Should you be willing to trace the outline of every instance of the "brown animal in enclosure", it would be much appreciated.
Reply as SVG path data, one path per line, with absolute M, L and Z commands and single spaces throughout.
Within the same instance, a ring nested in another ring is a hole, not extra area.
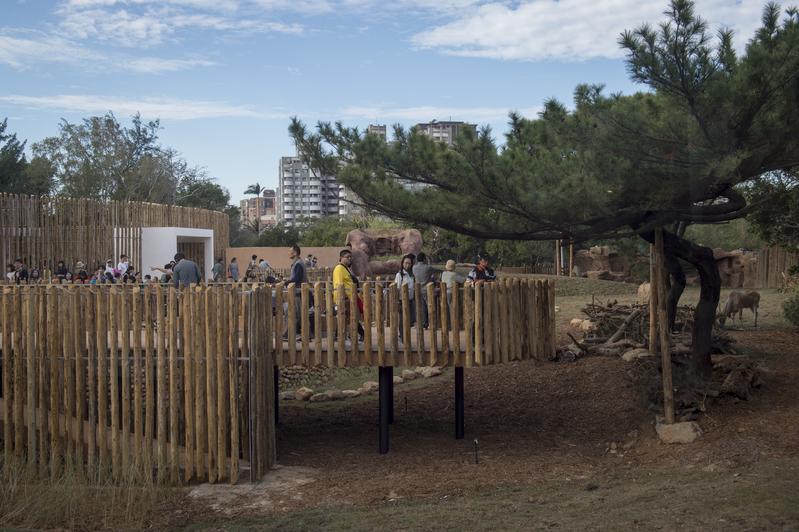
M 738 314 L 739 320 L 739 325 L 741 324 L 743 309 L 748 308 L 754 313 L 754 326 L 757 327 L 758 310 L 760 298 L 760 294 L 755 291 L 744 292 L 735 290 L 730 292 L 724 306 L 724 310 L 719 317 L 719 323 L 724 327 L 727 317 L 731 318 L 733 326 L 736 312 Z

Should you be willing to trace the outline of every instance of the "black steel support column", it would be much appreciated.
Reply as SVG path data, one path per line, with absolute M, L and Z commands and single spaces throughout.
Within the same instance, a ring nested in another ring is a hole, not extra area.
M 393 371 L 393 367 L 387 367 L 388 375 L 388 379 L 390 391 L 389 396 L 388 424 L 393 424 L 394 420 L 394 388 Z
M 391 384 L 393 375 L 391 367 L 379 367 L 379 450 L 380 454 L 386 454 L 389 450 L 389 419 Z
M 274 414 L 275 426 L 279 425 L 279 381 L 280 373 L 279 366 L 275 365 L 274 368 L 274 375 L 273 379 L 274 383 Z
M 455 439 L 464 439 L 464 367 L 455 367 Z

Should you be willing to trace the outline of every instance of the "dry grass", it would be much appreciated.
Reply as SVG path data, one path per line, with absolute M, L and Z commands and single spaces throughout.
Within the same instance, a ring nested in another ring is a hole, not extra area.
M 44 477 L 22 463 L 3 464 L 0 479 L 0 528 L 93 530 L 104 529 L 122 530 L 150 528 L 169 519 L 158 510 L 175 504 L 183 495 L 183 490 L 160 485 L 131 471 L 126 477 L 116 482 L 109 480 L 110 476 L 97 473 L 81 475 L 69 467 L 56 478 Z

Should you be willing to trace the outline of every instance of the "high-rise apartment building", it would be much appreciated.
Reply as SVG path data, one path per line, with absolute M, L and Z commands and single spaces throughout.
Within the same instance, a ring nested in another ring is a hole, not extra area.
M 367 133 L 379 136 L 385 141 L 387 140 L 387 129 L 386 125 L 376 125 L 370 124 L 367 128 Z
M 279 168 L 279 185 L 277 193 L 278 205 L 278 219 L 290 225 L 302 218 L 315 218 L 328 215 L 339 215 L 339 186 L 334 176 L 324 176 L 312 169 L 298 156 L 281 157 Z
M 240 215 L 242 225 L 251 225 L 260 218 L 260 227 L 274 226 L 277 222 L 277 209 L 276 192 L 272 189 L 264 189 L 259 197 L 246 198 L 240 201 Z
M 413 127 L 416 130 L 431 137 L 434 141 L 446 143 L 447 145 L 452 146 L 456 138 L 467 128 L 476 131 L 476 124 L 471 124 L 459 121 L 441 121 L 433 120 L 428 123 L 420 123 Z

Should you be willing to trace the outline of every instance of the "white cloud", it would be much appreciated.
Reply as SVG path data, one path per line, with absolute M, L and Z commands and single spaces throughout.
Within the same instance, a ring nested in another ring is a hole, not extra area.
M 666 1 L 610 0 L 588 2 L 584 0 L 532 0 L 513 4 L 506 2 L 486 2 L 465 9 L 453 20 L 415 35 L 411 41 L 418 47 L 438 50 L 446 54 L 512 60 L 582 60 L 600 57 L 616 58 L 624 55 L 616 42 L 622 30 L 635 28 L 644 22 L 657 22 L 662 20 Z M 712 30 L 724 25 L 737 31 L 737 47 L 742 48 L 759 24 L 763 0 L 697 0 L 697 13 L 708 21 Z
M 63 38 L 39 32 L 25 32 L 17 35 L 0 34 L 0 64 L 6 64 L 16 69 L 24 69 L 33 62 L 74 63 L 82 61 L 99 59 L 100 55 Z
M 505 107 L 454 107 L 425 105 L 421 106 L 395 107 L 380 105 L 372 105 L 370 106 L 352 106 L 342 109 L 339 114 L 345 119 L 392 120 L 423 122 L 434 120 L 459 120 L 483 123 L 490 122 L 495 123 L 507 120 L 509 112 L 515 110 Z M 515 109 L 524 116 L 533 117 L 539 112 L 539 108 Z
M 288 117 L 288 113 L 276 112 L 262 112 L 247 106 L 230 104 L 223 102 L 161 98 L 128 99 L 119 97 L 111 97 L 88 95 L 62 95 L 44 96 L 6 95 L 0 97 L 0 103 L 32 109 L 46 109 L 66 112 L 99 114 L 111 111 L 119 115 L 127 116 L 139 113 L 146 118 L 160 118 L 166 120 L 186 120 L 231 117 L 260 118 L 277 118 L 284 119 Z
M 135 72 L 152 74 L 157 73 L 172 72 L 189 69 L 196 67 L 201 67 L 212 66 L 216 64 L 215 62 L 199 59 L 173 59 L 153 57 L 144 57 L 128 61 L 125 65 L 128 69 Z

